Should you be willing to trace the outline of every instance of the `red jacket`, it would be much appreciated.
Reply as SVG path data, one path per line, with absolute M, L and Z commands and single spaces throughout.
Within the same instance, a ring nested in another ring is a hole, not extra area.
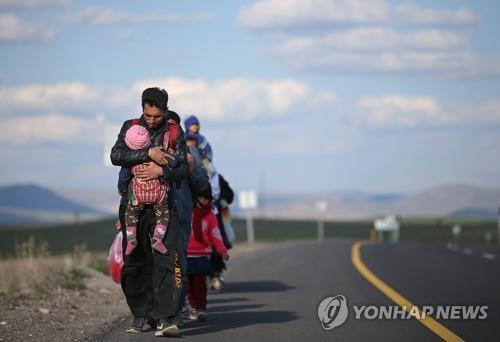
M 194 208 L 192 216 L 192 227 L 189 239 L 188 247 L 187 251 L 188 255 L 199 255 L 210 256 L 212 252 L 212 247 L 214 247 L 218 254 L 221 255 L 228 252 L 224 245 L 219 227 L 218 226 L 218 221 L 216 216 L 211 209 Z

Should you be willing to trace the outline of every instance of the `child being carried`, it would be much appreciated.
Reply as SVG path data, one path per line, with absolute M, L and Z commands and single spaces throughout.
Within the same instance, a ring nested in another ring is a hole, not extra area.
M 125 252 L 125 255 L 130 255 L 137 245 L 137 225 L 140 215 L 143 210 L 145 205 L 153 205 L 156 218 L 156 223 L 151 244 L 153 249 L 162 254 L 167 254 L 167 247 L 162 243 L 167 230 L 169 221 L 168 198 L 169 186 L 162 177 L 150 180 L 143 181 L 134 176 L 138 170 L 145 167 L 145 164 L 140 164 L 132 167 L 131 170 L 124 168 L 120 171 L 120 182 L 124 184 L 128 184 L 128 203 L 125 215 L 125 220 L 127 244 Z M 138 150 L 148 148 L 151 144 L 151 138 L 146 128 L 140 125 L 132 125 L 127 131 L 125 137 L 125 142 L 128 147 L 133 150 Z M 131 172 L 132 181 L 127 180 L 126 172 Z M 168 146 L 168 138 L 166 143 Z

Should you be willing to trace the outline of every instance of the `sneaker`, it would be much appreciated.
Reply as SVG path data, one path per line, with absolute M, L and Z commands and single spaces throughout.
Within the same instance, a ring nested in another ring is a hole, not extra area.
M 193 321 L 196 321 L 203 322 L 207 321 L 207 314 L 205 310 L 194 310 L 193 308 L 189 314 L 188 318 Z
M 192 321 L 198 320 L 198 311 L 195 309 L 191 309 L 188 314 L 188 319 L 190 320 L 194 320 Z
M 180 336 L 180 331 L 177 325 L 177 324 L 170 322 L 169 320 L 161 319 L 158 323 L 156 327 L 156 329 L 155 336 L 162 337 L 176 337 Z
M 207 318 L 207 314 L 205 310 L 199 310 L 197 315 L 197 319 L 199 322 L 203 322 L 207 321 L 208 317 Z
M 134 317 L 134 318 L 132 321 L 132 322 L 126 330 L 127 333 L 142 333 L 144 324 L 146 323 L 146 318 L 142 317 Z
M 222 287 L 222 283 L 218 276 L 211 278 L 211 288 L 215 290 L 220 290 Z

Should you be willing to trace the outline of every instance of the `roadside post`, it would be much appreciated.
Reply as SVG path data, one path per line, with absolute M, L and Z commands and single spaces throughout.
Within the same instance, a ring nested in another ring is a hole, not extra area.
M 317 230 L 317 237 L 318 241 L 324 241 L 325 237 L 325 215 L 327 211 L 328 205 L 327 201 L 323 200 L 315 202 L 315 207 L 318 213 Z
M 252 210 L 257 209 L 257 192 L 254 190 L 241 190 L 238 195 L 238 202 L 239 208 L 245 212 L 246 216 L 246 220 L 247 240 L 249 244 L 253 244 L 255 241 L 254 227 L 253 220 Z
M 456 224 L 452 226 L 453 241 L 455 250 L 456 248 L 457 250 L 459 246 L 459 242 L 461 231 L 461 226 L 457 224 Z

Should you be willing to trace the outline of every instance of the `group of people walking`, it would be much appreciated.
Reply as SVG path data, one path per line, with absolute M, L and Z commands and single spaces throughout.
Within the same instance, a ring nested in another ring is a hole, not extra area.
M 161 88 L 147 88 L 142 94 L 142 115 L 124 122 L 110 155 L 113 165 L 121 166 L 118 179 L 118 190 L 121 196 L 119 211 L 119 226 L 122 232 L 123 262 L 121 273 L 121 286 L 134 319 L 126 331 L 130 333 L 140 333 L 148 329 L 156 329 L 155 336 L 179 336 L 185 319 L 205 322 L 207 318 L 207 277 L 210 276 L 210 284 L 215 290 L 220 289 L 223 283 L 222 273 L 235 237 L 229 219 L 229 206 L 233 200 L 234 194 L 227 181 L 214 168 L 212 147 L 200 132 L 200 121 L 194 116 L 187 117 L 184 122 L 185 132 L 181 127 L 181 120 L 178 114 L 168 109 L 168 93 Z

